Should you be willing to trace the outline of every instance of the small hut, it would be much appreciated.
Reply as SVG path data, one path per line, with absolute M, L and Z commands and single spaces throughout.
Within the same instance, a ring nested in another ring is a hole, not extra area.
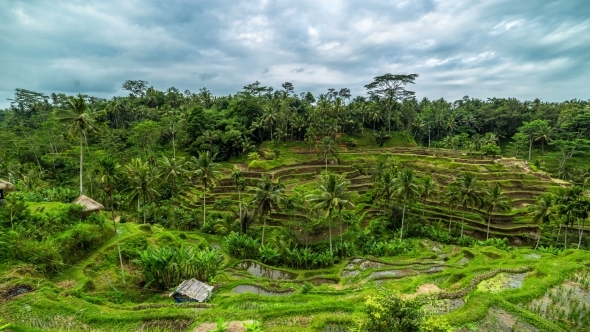
M 103 205 L 86 196 L 86 195 L 81 194 L 77 199 L 72 202 L 72 204 L 76 204 L 81 205 L 85 208 L 84 211 L 85 216 L 87 216 L 92 213 L 100 210 L 104 210 L 105 209 Z
M 4 199 L 5 193 L 12 191 L 15 189 L 15 186 L 11 183 L 0 179 L 0 205 L 1 207 L 4 203 Z
M 177 288 L 174 292 L 169 295 L 169 296 L 174 298 L 175 302 L 179 303 L 184 302 L 204 302 L 208 300 L 212 294 L 212 293 L 214 287 L 206 284 L 193 278 L 193 279 L 183 281 Z

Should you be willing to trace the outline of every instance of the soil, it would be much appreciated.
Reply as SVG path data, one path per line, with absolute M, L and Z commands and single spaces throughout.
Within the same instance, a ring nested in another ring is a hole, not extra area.
M 226 330 L 228 332 L 242 332 L 246 331 L 246 329 L 243 324 L 244 322 L 248 323 L 252 323 L 254 321 L 251 320 L 247 321 L 233 321 L 229 322 L 229 324 Z M 193 331 L 194 332 L 205 332 L 212 331 L 216 330 L 218 324 L 214 323 L 205 323 L 196 327 Z

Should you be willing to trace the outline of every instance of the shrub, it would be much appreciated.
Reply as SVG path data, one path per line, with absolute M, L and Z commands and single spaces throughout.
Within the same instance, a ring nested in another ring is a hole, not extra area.
M 146 250 L 140 253 L 140 257 L 133 262 L 141 267 L 143 276 L 146 283 L 146 287 L 153 285 L 159 289 L 168 289 L 177 285 L 182 281 L 186 279 L 193 278 L 207 282 L 213 279 L 216 275 L 223 261 L 222 257 L 218 251 L 214 249 L 195 250 L 191 247 L 182 247 L 162 247 L 155 249 L 150 247 Z
M 257 152 L 250 152 L 249 154 L 248 152 L 247 159 L 251 161 L 259 160 L 260 158 L 259 153 Z
M 308 282 L 304 282 L 303 286 L 301 290 L 301 293 L 304 294 L 308 294 L 314 288 L 313 284 L 312 284 Z
M 241 259 L 257 259 L 259 252 L 259 245 L 258 240 L 254 239 L 248 235 L 244 234 L 240 234 L 236 232 L 231 232 L 226 238 L 225 245 L 230 255 L 233 257 Z

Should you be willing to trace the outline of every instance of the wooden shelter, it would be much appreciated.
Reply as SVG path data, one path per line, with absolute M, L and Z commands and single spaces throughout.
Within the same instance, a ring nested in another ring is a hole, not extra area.
M 4 199 L 5 193 L 12 191 L 15 189 L 15 186 L 11 183 L 0 179 L 0 206 L 4 204 Z
M 87 196 L 82 194 L 77 199 L 72 202 L 72 204 L 76 204 L 81 205 L 85 207 L 84 212 L 88 215 L 91 213 L 101 210 L 104 210 L 105 208 L 103 205 L 95 201 Z
M 174 292 L 168 296 L 175 298 L 174 299 L 177 303 L 186 302 L 204 302 L 208 300 L 212 294 L 213 289 L 214 287 L 206 284 L 193 278 L 193 279 L 183 281 L 177 288 Z

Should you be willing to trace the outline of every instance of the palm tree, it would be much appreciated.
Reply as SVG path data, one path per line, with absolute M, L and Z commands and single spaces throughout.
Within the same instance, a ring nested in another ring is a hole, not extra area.
M 453 183 L 447 187 L 447 190 L 443 199 L 449 206 L 451 210 L 451 214 L 449 220 L 449 226 L 448 230 L 450 235 L 452 225 L 453 215 L 456 208 L 460 203 L 460 197 L 459 186 L 456 185 L 456 183 Z
M 230 175 L 230 177 L 234 182 L 238 191 L 239 216 L 240 220 L 242 217 L 242 211 L 241 194 L 241 190 L 244 190 L 246 187 L 246 182 L 242 173 L 237 167 L 235 167 Z
M 123 264 L 122 257 L 114 213 L 114 196 L 116 188 L 116 184 L 118 180 L 119 176 L 119 166 L 113 158 L 106 157 L 99 160 L 99 181 L 102 186 L 102 189 L 109 199 L 112 220 L 116 239 L 117 248 L 119 256 L 123 283 L 125 284 L 125 280 Z
M 174 197 L 178 179 L 182 177 L 186 173 L 186 169 L 184 169 L 185 163 L 183 159 L 176 159 L 174 158 L 170 159 L 164 155 L 159 161 L 160 173 L 160 178 L 167 182 L 170 181 L 172 188 L 172 197 Z
M 194 174 L 198 181 L 203 184 L 203 226 L 206 221 L 206 194 L 207 190 L 210 186 L 214 185 L 216 181 L 221 177 L 221 173 L 218 169 L 220 164 L 214 163 L 214 159 L 216 158 L 217 154 L 212 155 L 209 151 L 204 152 L 202 151 L 198 153 L 198 158 L 192 157 L 190 162 L 190 166 L 194 168 Z
M 506 212 L 511 209 L 510 200 L 506 198 L 500 186 L 496 182 L 491 188 L 487 188 L 484 192 L 483 202 L 483 206 L 486 208 L 488 217 L 487 226 L 487 233 L 486 240 L 489 239 L 490 225 L 491 217 L 493 210 L 498 210 L 502 212 Z
M 400 235 L 400 240 L 403 240 L 403 235 L 404 223 L 406 207 L 412 203 L 419 195 L 420 191 L 417 182 L 418 182 L 414 170 L 406 168 L 397 173 L 394 184 L 394 188 L 393 195 L 401 201 L 403 205 L 402 212 L 402 221 Z
M 390 201 L 393 195 L 394 188 L 395 186 L 396 176 L 393 170 L 388 170 L 380 171 L 379 176 L 374 184 L 375 189 L 374 193 L 375 199 L 385 198 L 386 202 L 386 208 L 390 209 Z
M 470 172 L 466 172 L 456 181 L 458 200 L 463 209 L 461 229 L 461 239 L 463 236 L 464 222 L 465 212 L 468 207 L 472 207 L 479 206 L 481 202 L 481 194 L 479 185 L 474 175 Z
M 254 196 L 253 202 L 256 207 L 256 213 L 259 218 L 263 220 L 263 227 L 261 245 L 264 245 L 264 240 L 266 221 L 266 216 L 273 211 L 280 211 L 280 205 L 283 202 L 285 193 L 285 186 L 279 182 L 274 183 L 265 173 L 257 183 L 251 190 Z
M 423 206 L 427 200 L 436 196 L 438 186 L 435 180 L 434 181 L 430 175 L 425 175 L 421 180 L 420 193 L 420 197 L 422 201 Z M 423 217 L 424 215 L 425 210 L 423 207 Z
M 351 182 L 345 179 L 344 175 L 328 174 L 320 175 L 320 180 L 318 184 L 319 194 L 310 194 L 304 198 L 312 204 L 314 204 L 313 209 L 320 210 L 325 210 L 329 225 L 330 252 L 333 256 L 332 235 L 331 229 L 332 227 L 332 212 L 336 209 L 340 211 L 344 206 L 348 205 L 353 206 L 349 199 L 350 194 L 347 189 Z M 341 236 L 341 242 L 342 240 L 342 224 L 340 220 Z
M 556 198 L 553 194 L 549 193 L 545 193 L 537 197 L 535 204 L 530 206 L 530 211 L 529 215 L 533 216 L 532 221 L 540 225 L 542 223 L 551 223 L 555 221 L 556 215 Z M 540 227 L 538 227 L 538 233 L 535 249 L 537 249 L 539 245 L 541 238 L 541 234 Z
M 337 150 L 336 146 L 336 142 L 332 137 L 328 136 L 325 136 L 320 142 L 318 146 L 320 150 L 320 154 L 324 156 L 325 162 L 325 170 L 327 173 L 327 161 L 328 155 L 332 155 L 333 156 L 336 154 Z
M 278 119 L 278 115 L 276 111 L 273 107 L 269 106 L 268 106 L 263 109 L 262 121 L 269 127 L 270 131 L 270 136 L 272 142 L 273 139 L 273 126 L 277 123 Z
M 88 133 L 93 132 L 97 132 L 98 128 L 95 124 L 94 114 L 89 111 L 85 100 L 81 94 L 76 97 L 70 97 L 68 100 L 69 109 L 59 109 L 55 111 L 55 115 L 58 121 L 68 125 L 69 129 L 69 135 L 73 137 L 77 136 L 79 140 L 80 158 L 79 172 L 80 182 L 80 194 L 83 194 L 83 144 L 85 141 Z
M 149 202 L 153 201 L 159 194 L 154 188 L 156 177 L 154 169 L 148 162 L 144 162 L 139 158 L 135 158 L 126 166 L 126 172 L 129 178 L 130 186 L 125 191 L 129 193 L 129 206 L 135 206 L 136 203 L 139 208 L 140 201 L 144 209 L 143 210 L 143 222 L 146 223 L 146 212 L 145 205 Z
M 554 131 L 553 127 L 551 127 L 546 121 L 542 121 L 544 122 L 539 123 L 536 129 L 535 137 L 534 141 L 541 141 L 542 147 L 542 152 L 544 155 L 544 147 L 545 143 L 549 143 L 552 139 L 552 138 Z

